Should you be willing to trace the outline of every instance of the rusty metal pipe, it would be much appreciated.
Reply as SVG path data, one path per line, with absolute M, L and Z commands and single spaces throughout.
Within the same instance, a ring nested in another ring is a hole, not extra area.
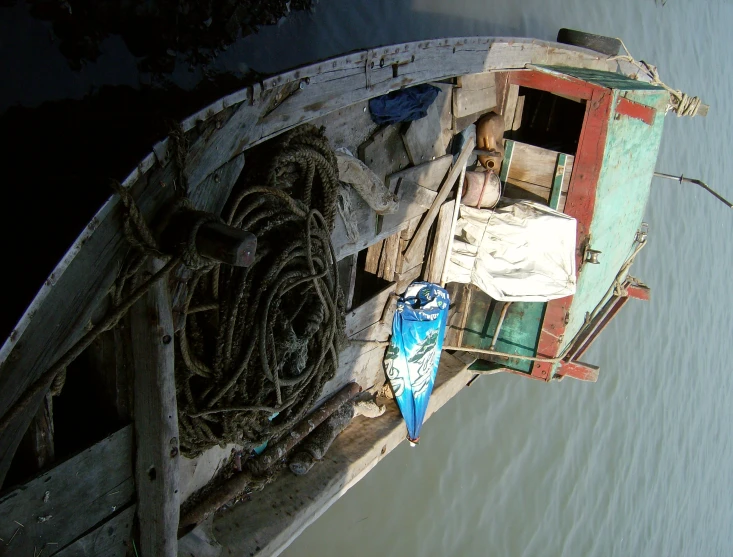
M 196 505 L 180 517 L 178 533 L 179 538 L 185 535 L 206 519 L 209 515 L 240 494 L 250 485 L 263 481 L 259 476 L 284 457 L 295 446 L 346 402 L 352 398 L 361 391 L 361 387 L 356 383 L 352 382 L 345 386 L 314 412 L 305 418 L 288 434 L 278 443 L 264 451 L 261 455 L 248 463 L 247 471 L 236 474 L 218 487 Z

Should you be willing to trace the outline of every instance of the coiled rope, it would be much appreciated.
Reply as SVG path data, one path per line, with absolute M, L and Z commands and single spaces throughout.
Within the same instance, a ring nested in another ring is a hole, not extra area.
M 253 264 L 245 269 L 217 264 L 195 272 L 184 307 L 186 322 L 176 337 L 176 379 L 181 450 L 185 456 L 194 456 L 214 445 L 235 442 L 250 450 L 290 430 L 316 402 L 326 381 L 333 377 L 344 336 L 344 307 L 330 235 L 335 216 L 338 183 L 337 162 L 323 134 L 312 126 L 301 126 L 282 139 L 266 173 L 265 185 L 247 184 L 230 202 L 226 223 L 257 235 L 257 249 Z
M 173 253 L 165 253 L 156 239 L 178 210 L 192 211 L 184 190 L 164 212 L 155 232 L 148 226 L 128 189 L 116 183 L 112 184 L 124 207 L 123 231 L 132 248 L 111 291 L 112 309 L 28 388 L 0 420 L 0 430 L 5 429 L 38 396 L 50 388 L 60 393 L 67 367 L 103 333 L 113 329 L 150 287 L 182 264 L 194 271 L 185 305 L 187 317 L 183 328 L 176 336 L 176 381 L 182 454 L 193 456 L 216 444 L 239 442 L 248 450 L 285 433 L 313 407 L 326 383 L 335 374 L 338 353 L 344 341 L 344 307 L 330 235 L 334 223 L 338 178 L 336 158 L 322 133 L 312 126 L 302 126 L 283 137 L 270 164 L 265 186 L 246 186 L 230 205 L 228 224 L 253 232 L 259 239 L 254 263 L 248 268 L 231 267 L 200 256 L 195 249 L 196 232 L 203 223 L 221 219 L 199 211 L 187 241 Z M 167 259 L 165 265 L 153 275 L 143 271 L 143 265 L 149 256 Z
M 627 55 L 621 55 L 610 58 L 610 60 L 620 60 L 625 61 L 633 65 L 646 74 L 649 79 L 651 84 L 664 88 L 670 95 L 670 103 L 668 104 L 667 111 L 671 110 L 675 112 L 678 117 L 685 116 L 694 116 L 697 114 L 701 104 L 701 98 L 689 95 L 679 90 L 674 89 L 665 84 L 660 78 L 657 67 L 644 61 L 639 61 L 635 60 L 622 40 L 618 39 Z

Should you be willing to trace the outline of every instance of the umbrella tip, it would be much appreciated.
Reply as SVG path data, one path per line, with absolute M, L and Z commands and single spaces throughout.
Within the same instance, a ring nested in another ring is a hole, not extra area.
M 416 447 L 419 442 L 419 437 L 413 439 L 408 436 L 407 438 L 409 442 L 411 447 Z

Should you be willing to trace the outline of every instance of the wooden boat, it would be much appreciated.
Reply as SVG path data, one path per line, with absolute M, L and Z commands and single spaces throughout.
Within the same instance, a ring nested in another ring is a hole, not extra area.
M 670 94 L 652 83 L 630 62 L 584 48 L 534 40 L 473 37 L 424 41 L 360 51 L 274 76 L 226 97 L 180 123 L 180 129 L 154 147 L 103 206 L 63 257 L 0 350 L 0 482 L 11 472 L 0 502 L 0 554 L 101 555 L 139 555 L 215 554 L 269 555 L 278 553 L 406 437 L 396 404 L 388 399 L 382 416 L 354 418 L 323 459 L 304 477 L 285 472 L 271 476 L 261 493 L 232 473 L 233 457 L 246 460 L 234 444 L 214 445 L 191 459 L 180 454 L 173 360 L 181 355 L 178 339 L 190 273 L 172 259 L 147 258 L 148 274 L 171 271 L 140 294 L 121 321 L 110 295 L 131 249 L 126 237 L 135 207 L 142 222 L 152 222 L 185 181 L 189 206 L 219 216 L 244 169 L 284 133 L 307 123 L 322 126 L 331 146 L 356 152 L 399 198 L 398 212 L 379 216 L 362 197 L 352 195 L 347 218 L 338 213 L 330 236 L 346 307 L 345 337 L 334 376 L 324 385 L 310 411 L 353 396 L 355 383 L 366 393 L 386 392 L 382 362 L 390 333 L 395 298 L 415 279 L 441 282 L 452 231 L 456 184 L 463 162 L 475 163 L 471 148 L 456 163 L 448 148 L 453 138 L 487 112 L 501 115 L 506 132 L 496 168 L 506 186 L 504 198 L 538 200 L 577 219 L 577 294 L 547 302 L 498 303 L 472 285 L 448 284 L 452 299 L 449 324 L 428 417 L 481 374 L 504 371 L 543 381 L 571 378 L 596 381 L 599 369 L 579 361 L 598 333 L 630 298 L 649 299 L 649 289 L 627 273 L 632 259 L 647 240 L 642 223 Z M 78 359 L 84 361 L 84 381 L 94 381 L 94 391 L 82 391 L 110 409 L 111 419 L 98 414 L 87 416 L 96 437 L 79 454 L 53 456 L 53 438 L 67 425 L 53 417 L 51 386 L 68 368 L 67 396 Z M 377 126 L 369 116 L 369 99 L 422 83 L 433 83 L 441 90 L 426 117 L 405 126 Z M 251 238 L 214 225 L 195 241 L 201 256 L 229 264 L 249 264 L 255 250 Z M 208 484 L 214 485 L 202 498 L 225 508 L 180 514 L 180 507 Z M 206 515 L 205 525 L 190 529 Z

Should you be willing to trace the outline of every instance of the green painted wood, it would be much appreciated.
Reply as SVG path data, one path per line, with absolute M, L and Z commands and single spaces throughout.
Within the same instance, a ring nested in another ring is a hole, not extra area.
M 495 349 L 504 353 L 530 356 L 535 355 L 546 304 L 539 302 L 513 302 L 508 310 L 501 328 Z M 482 291 L 474 290 L 461 344 L 466 347 L 489 349 L 500 315 L 503 303 L 497 303 Z M 517 359 L 486 356 L 483 361 L 490 363 L 528 373 L 531 368 L 531 361 Z
M 508 177 L 510 165 L 511 165 L 514 142 L 513 140 L 505 140 L 505 151 L 500 174 L 500 178 L 501 182 L 505 183 Z
M 578 287 L 571 306 L 563 341 L 562 350 L 568 345 L 582 328 L 587 314 L 592 314 L 612 289 L 616 275 L 634 249 L 636 233 L 640 226 L 649 199 L 651 183 L 661 140 L 664 118 L 655 118 L 654 124 L 650 126 L 639 120 L 615 113 L 615 108 L 620 97 L 664 111 L 669 99 L 668 93 L 662 89 L 609 73 L 562 68 L 545 68 L 544 71 L 571 75 L 612 89 L 614 110 L 609 121 L 601 172 L 597 186 L 595 206 L 590 231 L 590 248 L 601 251 L 599 264 L 584 264 L 579 271 Z M 509 308 L 495 349 L 513 354 L 535 355 L 546 304 L 538 303 L 515 303 Z M 463 346 L 489 349 L 502 306 L 481 293 L 474 296 L 463 336 Z M 529 372 L 532 364 L 525 360 L 508 360 L 488 356 L 477 364 L 481 369 L 508 367 L 517 371 Z M 562 180 L 560 169 L 566 161 L 559 158 L 549 205 L 556 209 L 560 197 Z M 505 147 L 505 160 L 500 178 L 505 181 L 509 171 L 513 142 L 508 140 Z
M 587 313 L 593 313 L 612 287 L 618 272 L 634 249 L 636 232 L 640 228 L 650 194 L 651 183 L 661 140 L 664 118 L 655 118 L 654 124 L 650 126 L 639 120 L 621 115 L 617 119 L 614 107 L 609 124 L 601 172 L 597 186 L 595 206 L 590 231 L 590 248 L 601 251 L 598 264 L 583 264 L 580 270 L 577 288 L 570 310 L 562 347 L 566 347 L 582 328 Z M 663 90 L 643 88 L 637 91 L 626 91 L 625 96 L 630 100 L 651 106 L 665 106 L 669 95 Z M 620 92 L 615 89 L 613 106 L 616 106 Z
M 561 66 L 557 66 L 535 65 L 534 68 L 551 73 L 562 74 L 580 79 L 596 85 L 619 91 L 643 91 L 660 92 L 665 90 L 660 87 L 643 81 L 636 80 L 622 74 L 590 69 Z M 668 99 L 668 94 L 665 94 L 665 104 Z M 653 100 L 649 98 L 644 100 Z
M 561 195 L 563 180 L 564 180 L 567 155 L 562 153 L 561 152 L 558 156 L 549 202 L 549 206 L 554 210 L 558 210 Z

